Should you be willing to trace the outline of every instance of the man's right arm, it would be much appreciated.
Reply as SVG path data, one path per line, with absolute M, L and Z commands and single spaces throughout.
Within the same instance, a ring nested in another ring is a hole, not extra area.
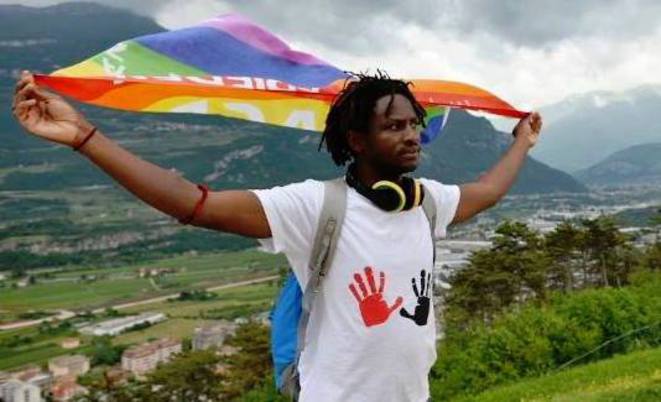
M 180 219 L 190 216 L 202 194 L 195 184 L 187 180 L 174 171 L 165 169 L 142 159 L 131 153 L 101 133 L 97 133 L 79 150 L 95 164 L 116 180 L 120 184 L 147 204 L 175 218 Z M 269 238 L 271 234 L 266 215 L 256 195 L 250 191 L 231 190 L 225 191 L 210 192 L 201 210 L 190 224 L 198 226 L 255 238 Z
M 98 131 L 78 150 L 129 191 L 148 204 L 165 213 L 178 219 L 186 218 L 190 216 L 202 194 L 195 184 L 182 177 L 174 171 L 168 170 L 141 159 Z M 24 72 L 16 87 L 16 92 L 12 109 L 19 123 L 29 132 L 39 137 L 68 146 L 75 147 L 80 144 L 93 127 L 84 117 L 62 98 L 37 87 L 31 74 Z M 249 191 L 219 191 L 210 193 L 202 208 L 191 223 L 194 225 L 256 238 L 267 238 L 272 236 L 265 213 L 256 195 Z

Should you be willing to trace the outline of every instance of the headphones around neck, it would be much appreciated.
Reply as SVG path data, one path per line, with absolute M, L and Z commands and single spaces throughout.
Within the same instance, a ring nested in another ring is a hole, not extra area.
M 421 205 L 424 198 L 424 188 L 418 180 L 407 177 L 402 177 L 400 185 L 392 181 L 384 180 L 379 181 L 368 187 L 358 180 L 354 173 L 355 165 L 351 165 L 347 170 L 346 177 L 347 184 L 384 211 L 391 212 L 395 212 L 406 211 Z

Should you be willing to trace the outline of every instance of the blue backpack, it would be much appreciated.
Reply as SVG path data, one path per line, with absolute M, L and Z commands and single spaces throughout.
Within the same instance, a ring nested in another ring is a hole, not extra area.
M 320 290 L 323 279 L 332 263 L 346 210 L 347 186 L 343 177 L 332 180 L 324 181 L 324 199 L 308 266 L 311 272 L 310 278 L 304 292 L 292 271 L 289 273 L 270 316 L 271 322 L 271 348 L 274 366 L 275 383 L 279 392 L 297 401 L 300 390 L 298 363 L 305 340 L 306 329 L 314 299 Z M 425 191 L 422 207 L 429 222 L 433 245 L 435 244 L 433 235 L 436 221 L 436 205 L 430 191 Z M 436 254 L 434 246 L 434 262 Z

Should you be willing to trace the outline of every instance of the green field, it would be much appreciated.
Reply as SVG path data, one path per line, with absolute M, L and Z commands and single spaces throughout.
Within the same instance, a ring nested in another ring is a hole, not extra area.
M 285 266 L 284 257 L 260 252 L 255 250 L 231 252 L 194 256 L 182 256 L 116 268 L 94 269 L 94 267 L 83 267 L 54 273 L 53 278 L 37 280 L 37 284 L 23 288 L 4 288 L 0 293 L 0 304 L 4 321 L 11 321 L 19 314 L 34 310 L 45 310 L 64 309 L 78 311 L 105 307 L 120 303 L 145 299 L 174 293 L 186 289 L 198 289 L 276 274 L 279 267 Z M 137 277 L 137 270 L 142 267 L 174 268 L 176 272 L 154 280 Z M 98 279 L 94 281 L 80 281 L 82 275 L 96 275 Z
M 206 314 L 214 314 L 213 319 L 231 319 L 241 316 L 245 317 L 253 313 L 266 311 L 270 308 L 279 288 L 273 284 L 257 284 L 253 285 L 226 289 L 214 292 L 218 295 L 217 299 L 206 301 L 171 301 L 147 304 L 124 309 L 122 313 L 139 313 L 149 311 L 156 311 L 164 313 L 170 318 L 166 321 L 152 326 L 143 330 L 130 332 L 120 335 L 113 339 L 113 344 L 126 344 L 143 342 L 149 339 L 168 336 L 178 339 L 192 336 L 195 327 L 212 320 L 201 315 Z
M 536 402 L 656 402 L 661 401 L 661 348 L 635 352 L 538 378 L 525 380 L 506 386 L 496 388 L 475 396 L 454 399 L 453 402 L 501 402 L 505 401 Z
M 195 328 L 208 321 L 200 319 L 186 319 L 174 318 L 152 326 L 143 330 L 137 331 L 132 331 L 119 335 L 113 339 L 113 344 L 122 344 L 126 345 L 135 344 L 148 341 L 149 339 L 167 337 L 180 340 L 186 337 L 190 337 L 193 333 Z
M 17 330 L 7 331 L 0 332 L 0 370 L 4 370 L 19 367 L 30 364 L 38 364 L 45 363 L 48 359 L 65 354 L 85 353 L 90 350 L 89 337 L 81 337 L 73 330 L 62 331 L 55 334 L 50 334 L 40 333 L 37 327 L 31 327 Z M 80 347 L 75 349 L 65 349 L 60 347 L 60 343 L 64 338 L 77 337 L 82 341 Z M 30 343 L 20 344 L 17 346 L 7 347 L 8 342 L 16 338 L 30 339 Z
M 180 339 L 192 336 L 194 329 L 210 319 L 199 318 L 201 314 L 213 311 L 220 318 L 234 318 L 268 310 L 278 290 L 277 286 L 267 283 L 251 285 L 215 291 L 219 298 L 208 301 L 181 301 L 152 303 L 129 308 L 121 313 L 135 313 L 147 311 L 157 311 L 165 313 L 169 318 L 165 321 L 144 329 L 125 333 L 113 338 L 113 343 L 127 345 L 145 342 L 152 338 L 169 337 Z M 90 350 L 90 337 L 79 335 L 73 330 L 53 335 L 41 334 L 36 327 L 0 332 L 0 370 L 13 369 L 29 364 L 43 364 L 51 358 L 64 354 L 85 353 Z M 67 351 L 59 346 L 61 340 L 71 336 L 81 338 L 81 347 Z M 1 345 L 16 337 L 31 338 L 31 343 L 14 347 L 2 347 Z
M 277 287 L 270 284 L 258 284 L 249 286 L 226 289 L 214 292 L 218 295 L 217 299 L 202 302 L 190 301 L 170 301 L 155 303 L 151 303 L 123 309 L 122 313 L 130 314 L 151 311 L 156 311 L 164 313 L 170 317 L 177 318 L 191 318 L 198 317 L 200 312 L 219 309 L 226 309 L 238 306 L 254 305 L 258 305 L 271 302 L 276 295 Z

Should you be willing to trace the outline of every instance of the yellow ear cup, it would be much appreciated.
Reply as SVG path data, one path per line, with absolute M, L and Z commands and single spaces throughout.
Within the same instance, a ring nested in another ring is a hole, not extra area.
M 399 185 L 390 181 L 386 180 L 382 180 L 377 182 L 373 184 L 372 189 L 377 190 L 387 188 L 394 190 L 399 196 L 399 200 L 400 200 L 399 204 L 397 208 L 390 212 L 400 212 L 404 207 L 406 203 L 406 197 L 404 192 Z
M 414 181 L 414 201 L 413 206 L 419 206 L 421 201 L 421 185 L 417 179 L 415 180 Z

